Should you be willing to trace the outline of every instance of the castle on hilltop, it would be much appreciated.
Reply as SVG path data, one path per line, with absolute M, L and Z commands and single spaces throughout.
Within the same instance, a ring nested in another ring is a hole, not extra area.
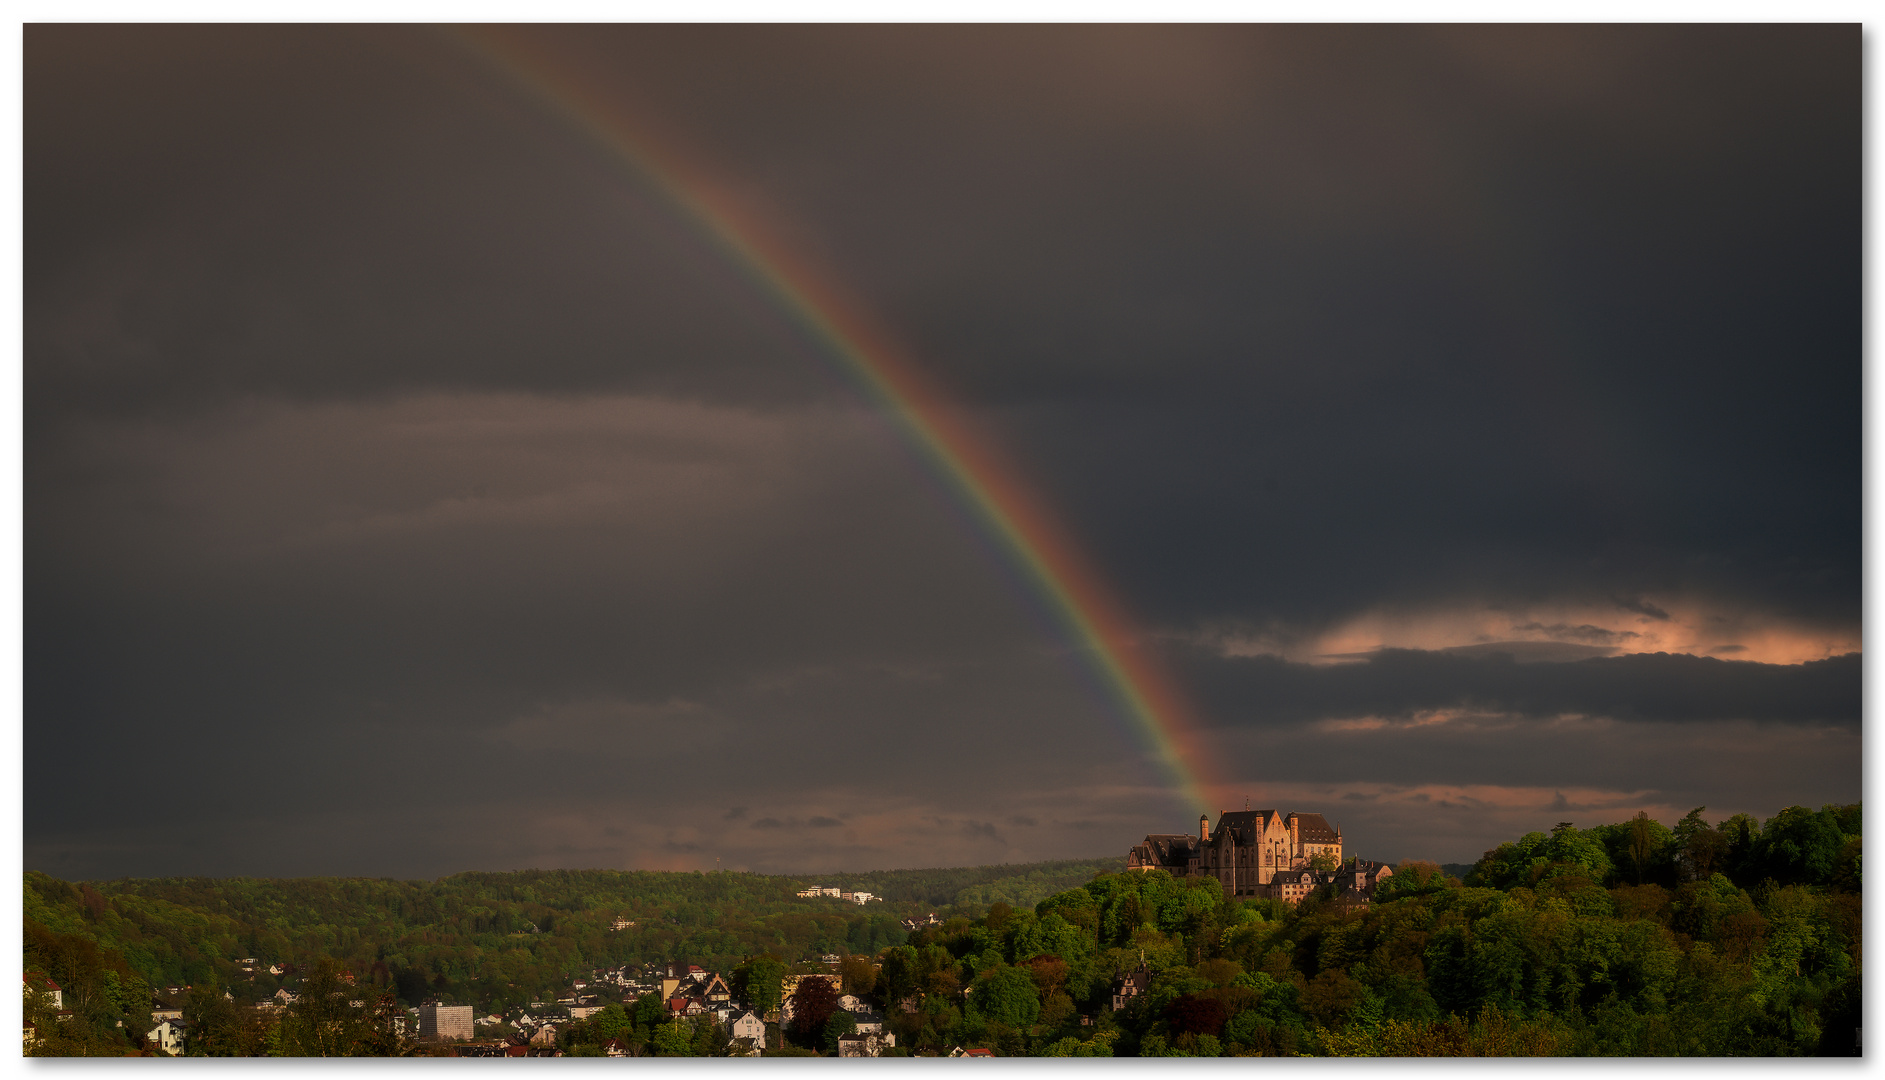
M 1214 830 L 1207 816 L 1200 815 L 1198 834 L 1151 834 L 1128 851 L 1127 869 L 1145 870 L 1164 869 L 1175 876 L 1206 875 L 1217 877 L 1230 896 L 1272 898 L 1292 902 L 1302 899 L 1321 884 L 1334 882 L 1343 886 L 1343 892 L 1367 893 L 1380 878 L 1392 874 L 1388 867 L 1372 864 L 1343 870 L 1343 836 L 1320 814 L 1283 813 L 1275 810 L 1246 810 L 1239 812 L 1223 811 Z

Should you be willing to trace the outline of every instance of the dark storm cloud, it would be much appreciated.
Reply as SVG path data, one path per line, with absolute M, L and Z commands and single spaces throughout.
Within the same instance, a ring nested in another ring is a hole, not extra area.
M 1570 625 L 1562 623 L 1547 625 L 1535 622 L 1514 625 L 1513 631 L 1543 633 L 1555 639 L 1569 638 L 1602 646 L 1626 643 L 1642 636 L 1632 631 L 1618 631 L 1588 624 Z M 1668 618 L 1667 613 L 1660 613 L 1657 617 L 1664 620 Z
M 526 865 L 742 866 L 780 870 L 1053 857 L 1119 850 L 1174 804 L 1158 773 L 976 528 L 799 326 L 653 187 L 451 34 L 422 28 L 29 26 L 24 43 L 25 726 L 27 863 L 58 873 L 427 873 Z M 1548 807 L 1826 800 L 1856 791 L 1857 659 L 1793 666 L 1630 654 L 1654 635 L 1699 655 L 1771 658 L 1773 640 L 1859 639 L 1859 34 L 1855 27 L 606 27 L 513 30 L 763 217 L 794 253 L 824 268 L 1012 458 L 1135 613 L 1176 641 L 1225 625 L 1304 642 L 1364 612 L 1492 605 L 1522 643 L 1468 636 L 1339 665 L 1181 655 L 1184 688 L 1215 721 L 1225 772 L 1376 815 L 1353 822 L 1411 853 L 1476 847 Z M 187 749 L 187 764 L 153 772 L 149 747 Z M 177 842 L 149 844 L 152 806 Z
M 1474 711 L 1539 718 L 1579 715 L 1637 721 L 1707 722 L 1741 720 L 1798 724 L 1858 726 L 1862 708 L 1862 668 L 1859 654 L 1795 665 L 1777 665 L 1663 653 L 1594 658 L 1565 662 L 1522 663 L 1498 645 L 1485 645 L 1486 655 L 1391 649 L 1353 663 L 1311 665 L 1268 656 L 1194 660 L 1187 665 L 1188 683 L 1201 689 L 1211 718 L 1230 726 L 1290 725 L 1318 719 L 1369 717 L 1403 719 L 1438 710 Z
M 26 276 L 34 310 L 27 329 L 26 380 L 33 403 L 28 427 L 66 411 L 190 409 L 253 393 L 327 397 L 436 386 L 560 391 L 636 387 L 737 399 L 796 397 L 823 389 L 788 326 L 645 189 L 456 53 L 440 33 L 417 29 L 322 27 L 36 27 L 29 65 L 35 90 L 26 138 L 36 148 L 26 194 Z
M 1146 613 L 1179 624 L 1212 609 L 1312 621 L 1393 599 L 1587 590 L 1660 611 L 1641 596 L 1680 586 L 1744 598 L 1805 618 L 1857 623 L 1859 38 L 1853 28 L 1196 28 L 851 28 L 835 31 L 546 34 L 600 69 L 606 57 L 635 56 L 614 85 L 659 100 L 666 129 L 710 147 L 781 206 L 958 394 L 984 403 Z
M 1623 609 L 1641 614 L 1660 621 L 1667 621 L 1670 617 L 1668 613 L 1654 605 L 1641 600 L 1631 599 L 1617 599 L 1617 606 Z

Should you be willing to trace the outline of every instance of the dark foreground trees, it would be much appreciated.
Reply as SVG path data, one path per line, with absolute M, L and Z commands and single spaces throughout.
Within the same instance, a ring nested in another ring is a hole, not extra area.
M 938 1052 L 957 1044 L 988 1046 L 999 1053 L 1143 1055 L 1759 1055 L 1852 1053 L 1859 1012 L 1859 808 L 1827 807 L 1817 812 L 1793 807 L 1764 823 L 1737 818 L 1709 825 L 1698 810 L 1673 831 L 1645 817 L 1583 831 L 1566 822 L 1489 851 L 1463 882 L 1431 864 L 1405 864 L 1365 910 L 1348 910 L 1318 895 L 1295 907 L 1225 897 L 1214 878 L 1175 879 L 1161 872 L 1108 875 L 999 919 L 958 920 L 912 935 L 909 945 L 886 952 L 881 982 L 889 997 L 907 995 L 915 1010 L 890 1016 L 902 1044 Z M 1109 1009 L 1116 979 L 1143 965 L 1150 985 L 1116 1012 Z M 1030 980 L 1042 1008 L 1031 1017 L 1014 992 L 1029 984 L 1004 973 L 1053 970 L 1052 984 Z M 1047 1009 L 1052 993 L 1066 993 L 1072 1011 Z M 949 983 L 969 985 L 966 1001 Z

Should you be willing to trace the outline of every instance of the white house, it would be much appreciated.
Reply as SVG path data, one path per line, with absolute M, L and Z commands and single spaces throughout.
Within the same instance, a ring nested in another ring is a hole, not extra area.
M 158 1048 L 174 1056 L 182 1053 L 183 1033 L 181 1025 L 176 1021 L 165 1019 L 147 1033 L 147 1039 L 157 1044 Z
M 750 1039 L 752 1047 L 756 1050 L 765 1048 L 766 1026 L 763 1020 L 750 1010 L 732 1022 L 730 1033 L 732 1039 Z
M 62 989 L 58 984 L 43 975 L 36 972 L 23 974 L 23 993 L 37 993 L 49 996 L 51 1005 L 56 1010 L 63 1010 Z
M 878 1057 L 884 1049 L 893 1048 L 895 1044 L 895 1034 L 858 1034 L 841 1036 L 838 1041 L 838 1057 Z

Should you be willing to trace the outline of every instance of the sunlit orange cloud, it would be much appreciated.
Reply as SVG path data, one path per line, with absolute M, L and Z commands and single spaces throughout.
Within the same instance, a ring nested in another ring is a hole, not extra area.
M 1642 598 L 1623 604 L 1468 605 L 1420 610 L 1375 609 L 1320 633 L 1304 634 L 1226 632 L 1215 641 L 1226 655 L 1280 655 L 1299 662 L 1336 663 L 1355 660 L 1382 648 L 1437 650 L 1517 642 L 1564 647 L 1555 655 L 1546 651 L 1537 658 L 1570 659 L 1588 656 L 1665 652 L 1782 664 L 1796 664 L 1862 650 L 1859 628 L 1821 626 L 1680 598 Z

